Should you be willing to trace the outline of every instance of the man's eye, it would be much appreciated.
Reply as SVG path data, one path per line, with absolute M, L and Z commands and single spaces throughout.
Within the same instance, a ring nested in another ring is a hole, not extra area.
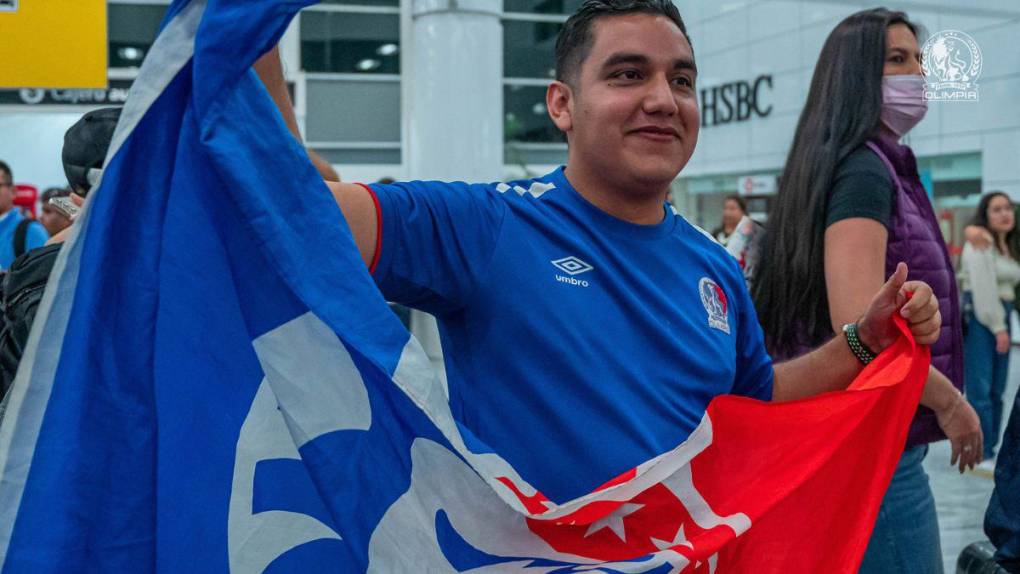
M 693 83 L 690 79 L 684 76 L 673 79 L 677 86 L 682 87 L 692 87 Z
M 640 78 L 640 74 L 635 70 L 625 70 L 617 73 L 615 76 L 617 78 L 629 80 L 636 80 Z

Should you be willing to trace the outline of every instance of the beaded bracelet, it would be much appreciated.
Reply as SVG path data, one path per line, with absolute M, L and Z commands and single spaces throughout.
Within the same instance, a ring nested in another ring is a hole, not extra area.
M 843 325 L 843 331 L 846 337 L 849 347 L 854 355 L 862 364 L 867 365 L 876 358 L 876 354 L 870 349 L 862 343 L 858 335 L 858 328 L 856 323 L 851 323 Z

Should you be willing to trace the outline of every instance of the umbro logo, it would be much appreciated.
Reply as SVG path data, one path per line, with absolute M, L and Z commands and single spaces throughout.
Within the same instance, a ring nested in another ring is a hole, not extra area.
M 571 256 L 560 259 L 551 261 L 552 264 L 562 271 L 573 276 L 593 270 L 592 266 L 576 257 Z
M 584 287 L 589 287 L 589 282 L 585 280 L 575 278 L 574 276 L 585 273 L 594 269 L 591 265 L 578 258 L 572 256 L 550 261 L 557 268 L 571 276 L 567 277 L 557 274 L 554 278 L 559 282 Z

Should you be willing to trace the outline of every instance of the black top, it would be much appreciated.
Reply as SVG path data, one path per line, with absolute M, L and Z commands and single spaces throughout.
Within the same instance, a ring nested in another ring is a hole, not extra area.
M 895 186 L 888 169 L 879 157 L 869 148 L 862 146 L 845 158 L 836 169 L 833 180 L 826 217 L 826 227 L 845 219 L 861 217 L 875 220 L 887 227 L 890 222 L 895 191 Z

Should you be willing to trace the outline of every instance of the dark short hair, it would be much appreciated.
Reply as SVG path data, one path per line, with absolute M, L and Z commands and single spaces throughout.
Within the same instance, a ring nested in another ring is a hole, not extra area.
M 0 160 L 0 173 L 4 173 L 9 181 L 4 182 L 0 181 L 1 183 L 13 184 L 13 174 L 11 169 L 9 165 L 4 161 Z
M 47 188 L 41 195 L 40 199 L 43 204 L 48 203 L 50 199 L 58 197 L 66 197 L 71 194 L 71 190 L 67 188 L 57 187 Z
M 88 176 L 91 169 L 102 169 L 121 111 L 119 107 L 96 109 L 85 114 L 65 133 L 62 154 L 63 167 L 69 184 L 77 193 L 84 196 L 91 187 Z
M 570 16 L 559 33 L 556 44 L 556 80 L 563 82 L 568 82 L 573 79 L 590 52 L 593 41 L 592 25 L 599 18 L 637 13 L 665 16 L 673 22 L 690 42 L 685 25 L 676 7 L 671 0 L 585 0 L 575 13 Z
M 741 210 L 745 213 L 747 213 L 747 207 L 746 200 L 741 196 L 736 194 L 732 194 L 725 197 L 724 201 L 733 201 L 737 203 Z

